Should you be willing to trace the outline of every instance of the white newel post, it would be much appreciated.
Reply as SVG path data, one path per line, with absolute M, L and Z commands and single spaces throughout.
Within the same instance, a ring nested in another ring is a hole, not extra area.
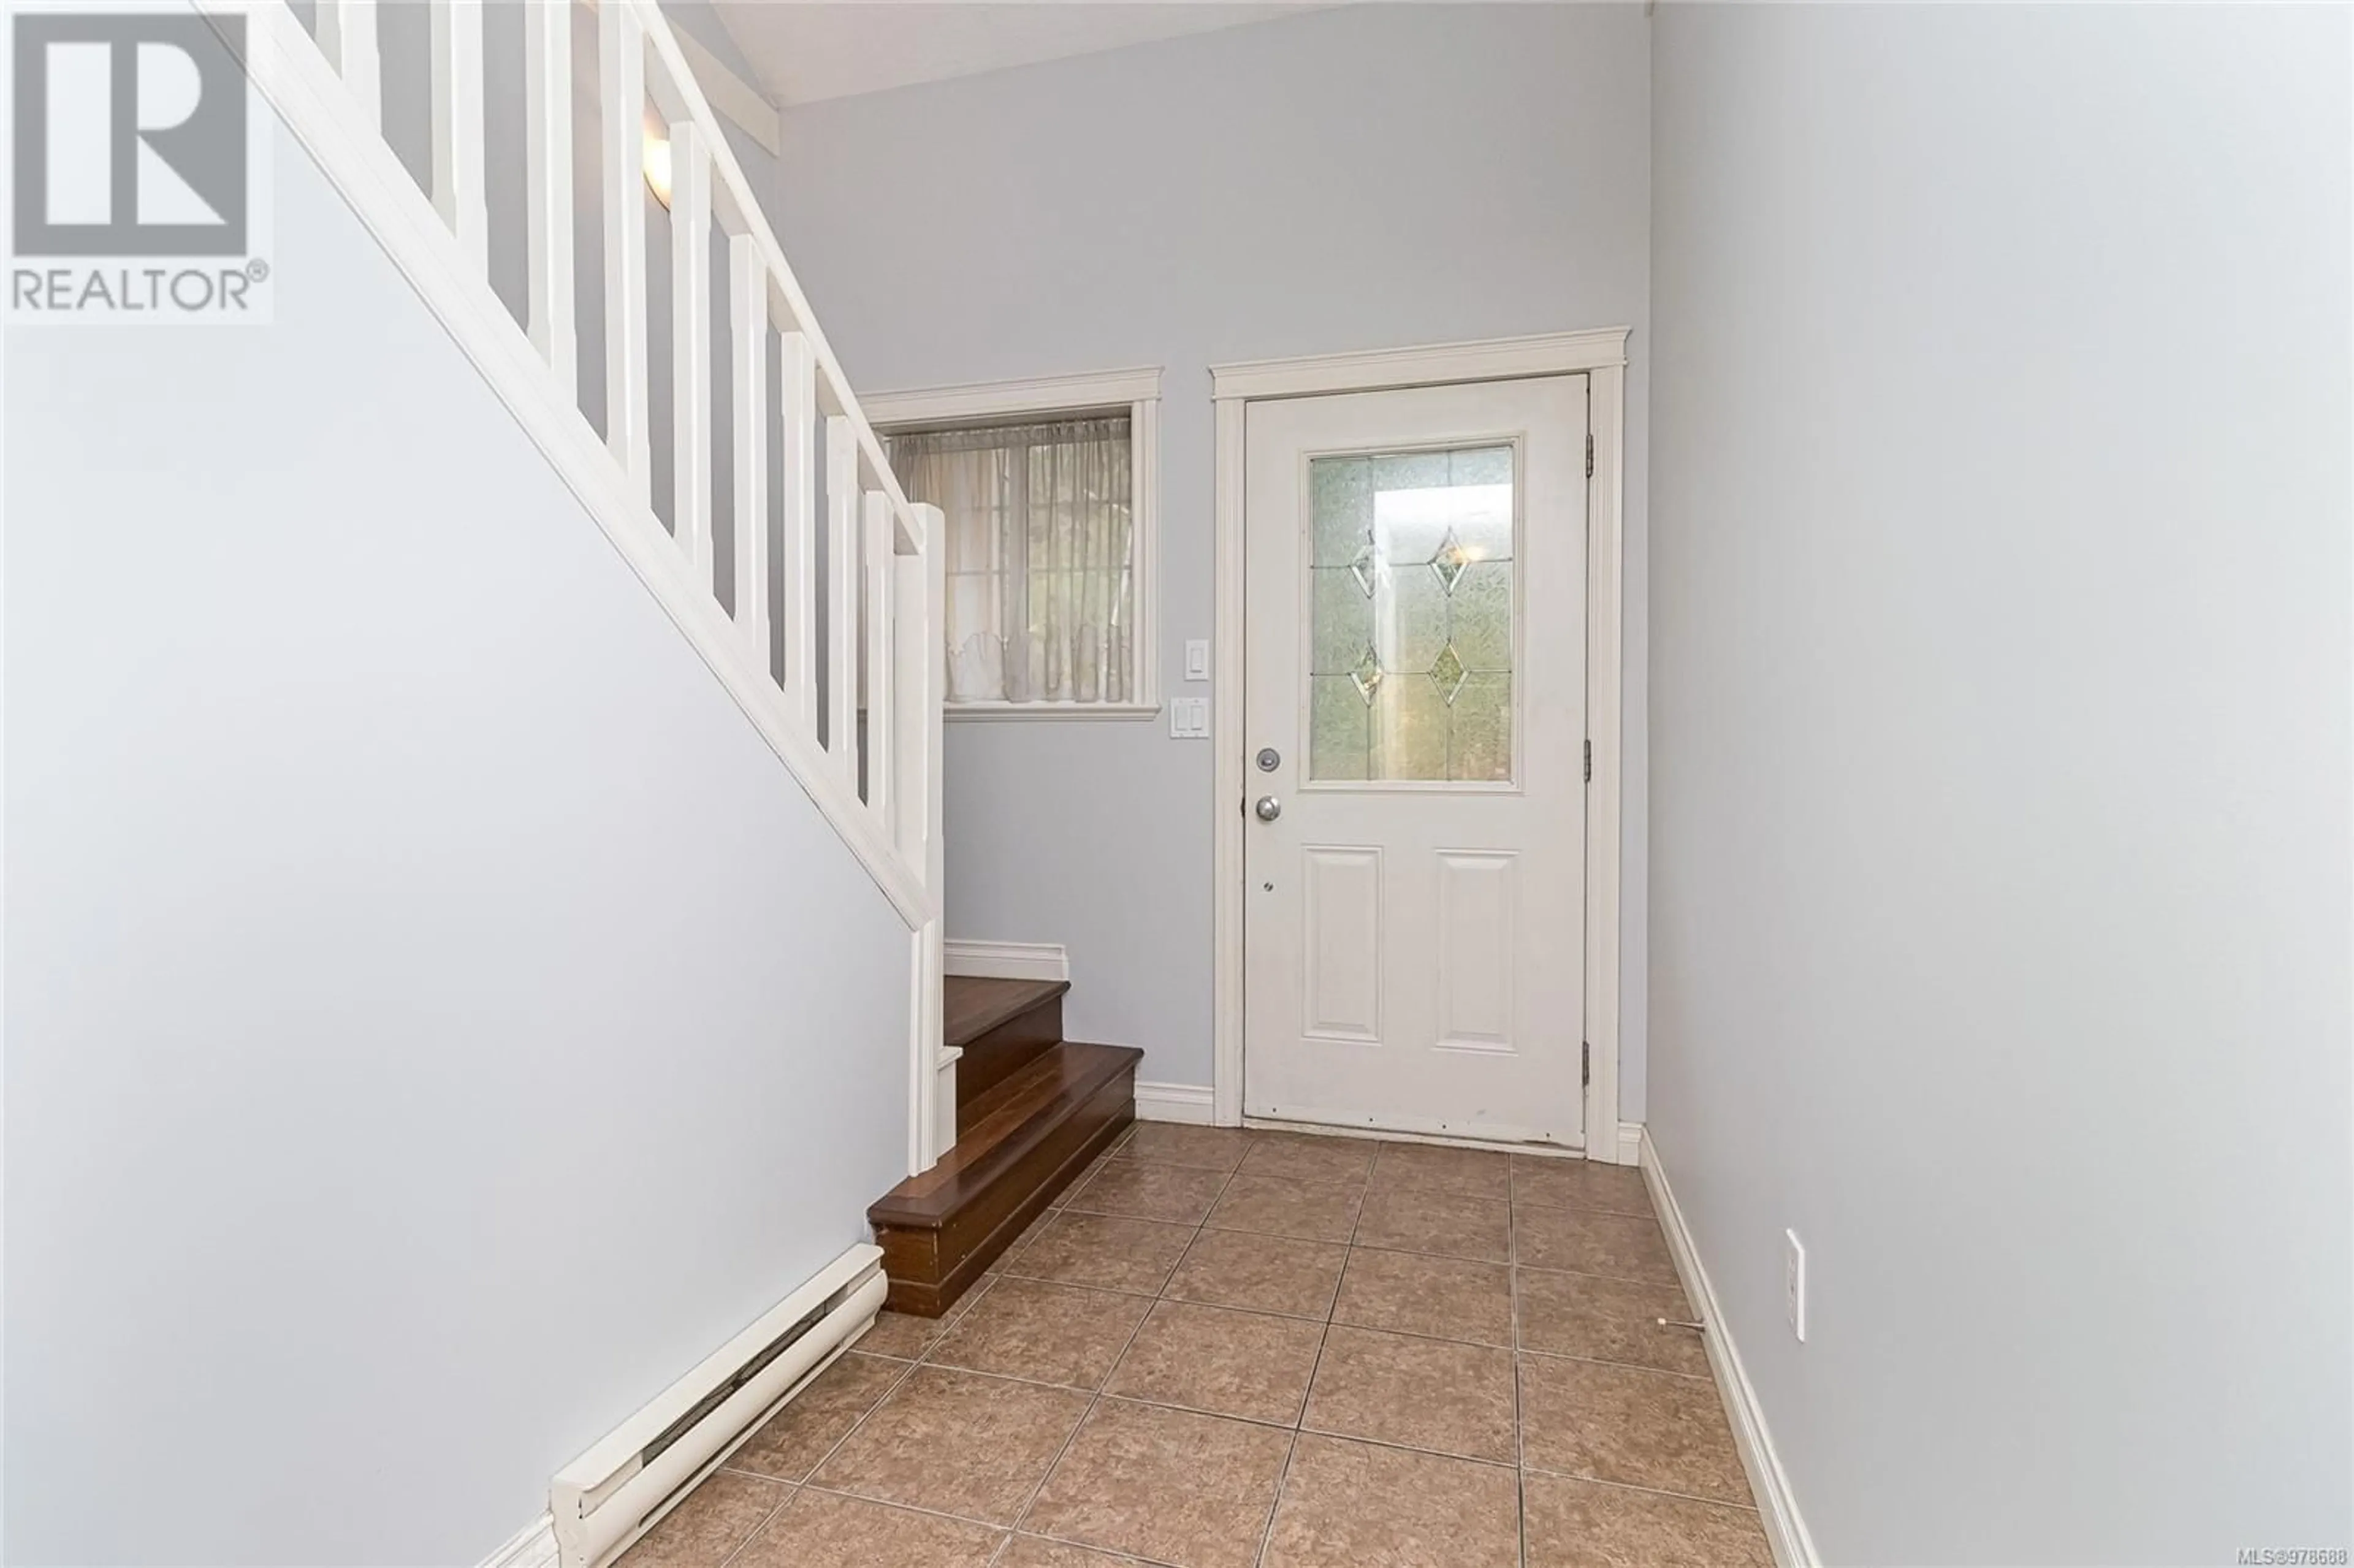
M 923 606 L 923 613 L 901 648 L 911 728 L 920 737 L 902 772 L 918 792 L 921 806 L 902 817 L 920 823 L 920 848 L 901 841 L 902 855 L 923 865 L 929 918 L 917 936 L 924 952 L 926 1030 L 918 1046 L 930 1097 L 918 1109 L 929 1117 L 929 1163 L 955 1145 L 956 1064 L 944 1059 L 945 907 L 942 768 L 944 754 L 946 535 L 944 514 L 938 505 L 916 503 L 911 509 L 919 526 L 918 551 L 907 568 L 919 584 L 902 603 Z

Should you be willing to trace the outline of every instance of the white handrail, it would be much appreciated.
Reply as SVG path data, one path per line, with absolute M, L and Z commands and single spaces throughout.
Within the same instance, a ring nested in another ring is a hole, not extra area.
M 894 477 L 670 26 L 652 0 L 585 0 L 597 6 L 604 294 L 605 437 L 600 443 L 578 408 L 573 245 L 570 5 L 527 5 L 524 30 L 525 325 L 518 327 L 490 288 L 482 0 L 430 0 L 430 187 L 419 192 L 383 139 L 377 0 L 316 0 L 316 47 L 284 4 L 260 7 L 249 65 L 254 79 L 769 740 L 914 931 L 938 919 L 939 525 L 936 510 L 912 507 Z M 672 527 L 652 508 L 644 111 L 649 100 L 668 128 L 671 257 Z M 723 428 L 730 440 L 732 604 L 716 597 L 713 438 Z M 717 350 L 711 272 L 713 224 L 725 241 L 726 333 Z M 726 419 L 713 407 L 714 369 L 725 369 Z M 771 548 L 782 580 L 769 594 Z M 773 442 L 781 488 L 770 487 Z

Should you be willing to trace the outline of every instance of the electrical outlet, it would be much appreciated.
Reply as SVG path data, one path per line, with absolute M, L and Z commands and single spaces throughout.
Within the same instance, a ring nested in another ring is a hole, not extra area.
M 1807 1337 L 1806 1255 L 1803 1245 L 1794 1230 L 1785 1230 L 1785 1278 L 1786 1313 L 1794 1337 L 1803 1344 Z

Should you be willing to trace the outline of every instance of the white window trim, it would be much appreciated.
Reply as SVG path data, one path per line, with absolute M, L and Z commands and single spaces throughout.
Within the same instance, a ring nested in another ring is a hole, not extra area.
M 1162 370 L 1151 367 L 861 395 L 858 404 L 872 425 L 886 438 L 895 430 L 1101 413 L 1125 408 L 1130 418 L 1131 516 L 1135 580 L 1133 700 L 1120 703 L 983 701 L 943 703 L 944 717 L 950 721 L 1144 721 L 1161 713 L 1159 632 L 1159 413 Z

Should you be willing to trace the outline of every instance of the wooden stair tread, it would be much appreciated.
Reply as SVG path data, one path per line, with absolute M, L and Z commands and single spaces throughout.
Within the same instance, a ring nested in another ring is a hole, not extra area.
M 959 976 L 947 978 L 944 984 L 944 1044 L 951 1049 L 967 1046 L 1012 1020 L 1063 996 L 1070 989 L 1068 980 L 1048 981 Z
M 1014 1170 L 1034 1150 L 1123 1075 L 1131 1075 L 1144 1055 L 1140 1048 L 1068 1042 L 1049 1048 L 1016 1070 L 971 1107 L 974 1118 L 952 1149 L 932 1168 L 908 1179 L 869 1208 L 869 1219 L 876 1227 L 938 1228 L 990 1186 Z M 1057 981 L 1055 995 L 1067 987 Z

